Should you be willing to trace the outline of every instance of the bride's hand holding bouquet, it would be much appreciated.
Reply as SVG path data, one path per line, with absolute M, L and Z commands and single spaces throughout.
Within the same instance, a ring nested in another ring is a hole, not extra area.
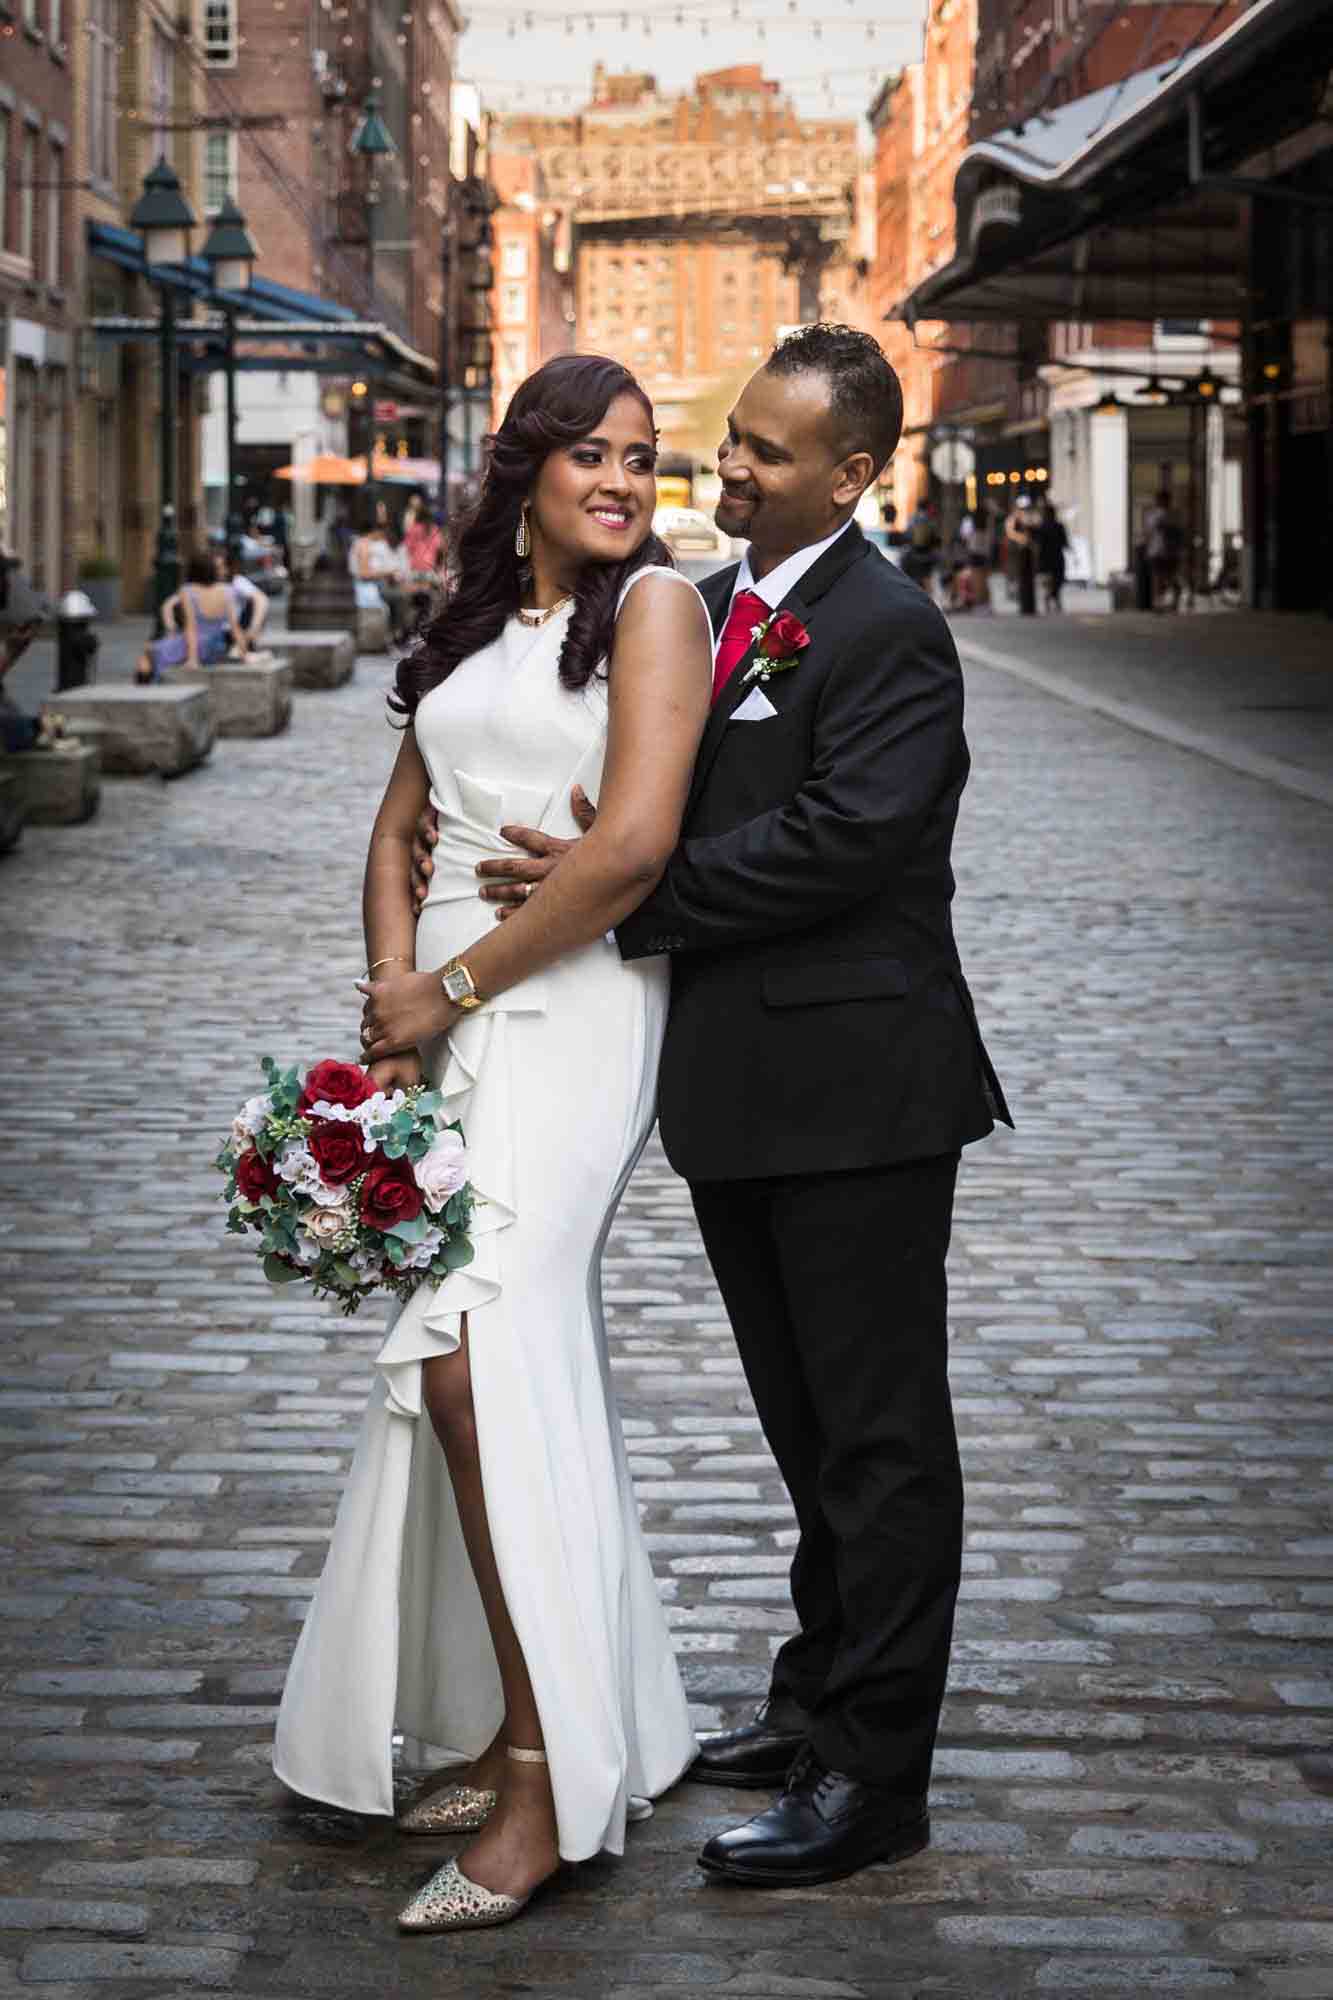
M 392 1073 L 394 1083 L 410 1088 L 405 1078 L 409 1067 L 414 1071 L 413 1081 L 419 1082 L 422 1074 L 417 1049 L 423 1044 L 450 1031 L 461 1015 L 461 1009 L 448 1000 L 443 991 L 438 973 L 407 971 L 375 980 L 369 976 L 357 982 L 357 989 L 365 998 L 361 1028 L 362 1060 L 380 1082 L 382 1073 Z M 387 1081 L 381 1087 L 393 1087 Z

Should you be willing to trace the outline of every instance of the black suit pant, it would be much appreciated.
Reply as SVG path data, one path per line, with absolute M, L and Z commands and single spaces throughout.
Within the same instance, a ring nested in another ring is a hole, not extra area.
M 925 1794 L 946 1678 L 961 1563 L 963 1494 L 947 1376 L 946 1262 L 958 1159 L 957 1155 L 847 1172 L 690 1184 L 694 1206 L 765 1434 L 791 1496 L 800 1531 L 790 1583 L 800 1627 L 773 1662 L 772 1694 L 809 1715 L 812 1746 L 826 1765 L 909 1797 Z

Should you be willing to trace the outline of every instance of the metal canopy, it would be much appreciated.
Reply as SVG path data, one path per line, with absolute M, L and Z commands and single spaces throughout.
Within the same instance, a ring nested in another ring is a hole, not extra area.
M 439 390 L 437 362 L 413 348 L 386 324 L 366 320 L 332 301 L 255 275 L 245 291 L 216 291 L 208 264 L 198 255 L 177 264 L 156 266 L 150 279 L 205 305 L 230 307 L 236 315 L 237 370 L 282 370 L 339 374 L 360 372 L 383 383 L 393 382 L 416 395 Z M 209 371 L 225 366 L 224 328 L 207 320 L 180 319 L 176 330 L 185 372 Z M 93 221 L 87 228 L 90 252 L 144 278 L 150 278 L 138 237 L 131 231 Z M 157 321 L 106 315 L 90 322 L 98 342 L 138 340 L 156 335 Z
M 924 320 L 994 321 L 1244 319 L 1248 195 L 1216 183 L 1226 175 L 1273 180 L 1333 145 L 1328 95 L 1333 59 L 1333 11 L 1324 0 L 1258 0 L 1225 34 L 1171 63 L 1154 67 L 968 148 L 955 174 L 956 256 L 919 285 L 887 315 L 913 325 Z M 1197 119 L 1192 169 L 1191 116 Z

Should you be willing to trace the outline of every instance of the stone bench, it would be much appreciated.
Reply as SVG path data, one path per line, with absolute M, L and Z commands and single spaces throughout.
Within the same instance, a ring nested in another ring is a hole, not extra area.
M 335 688 L 344 684 L 353 676 L 356 655 L 353 636 L 345 631 L 324 630 L 320 631 L 283 631 L 270 635 L 274 653 L 290 665 L 293 686 L 298 690 Z
M 45 705 L 48 710 L 61 714 L 77 733 L 80 721 L 89 720 L 101 725 L 102 770 L 107 773 L 140 775 L 154 772 L 164 777 L 180 775 L 201 762 L 213 745 L 217 731 L 212 700 L 206 687 L 111 683 L 64 690 Z
M 388 612 L 383 605 L 359 607 L 356 614 L 356 650 L 360 653 L 383 653 L 389 649 L 390 632 Z
M 172 668 L 165 673 L 164 684 L 175 686 L 199 686 L 206 690 L 211 701 L 219 737 L 265 737 L 278 734 L 288 726 L 292 709 L 293 670 L 288 660 L 262 650 L 239 660 L 228 659 L 210 666 Z
M 75 742 L 71 748 L 54 750 L 31 750 L 0 755 L 0 768 L 13 782 L 13 788 L 29 823 L 46 825 L 79 823 L 92 817 L 100 804 L 100 748 L 88 742 Z

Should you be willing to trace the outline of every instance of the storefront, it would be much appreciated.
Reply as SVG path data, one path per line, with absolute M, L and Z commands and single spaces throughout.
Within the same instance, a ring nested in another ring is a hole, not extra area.
M 937 320 L 994 326 L 1145 329 L 1138 355 L 1108 342 L 1098 353 L 1078 352 L 1067 338 L 1058 363 L 1042 368 L 1050 389 L 1049 482 L 1104 574 L 1130 558 L 1147 502 L 1164 486 L 1190 525 L 1192 570 L 1205 583 L 1234 520 L 1243 534 L 1246 597 L 1258 607 L 1309 609 L 1333 590 L 1333 432 L 1330 427 L 1333 189 L 1333 122 L 1327 117 L 1333 62 L 1333 12 L 1319 0 L 1259 0 L 1214 40 L 968 149 L 955 177 L 957 255 L 894 309 L 909 324 Z M 1170 331 L 1185 323 L 1201 332 L 1193 350 Z M 1023 466 L 996 458 L 1010 486 Z

